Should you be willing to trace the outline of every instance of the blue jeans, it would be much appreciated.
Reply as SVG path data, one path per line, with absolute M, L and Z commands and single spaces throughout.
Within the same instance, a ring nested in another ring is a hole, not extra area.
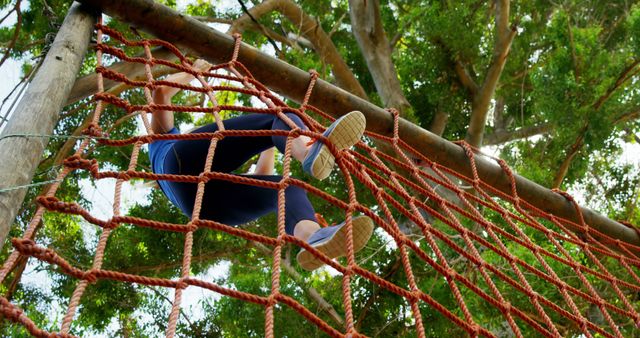
M 234 226 L 246 223 L 277 210 L 278 190 L 221 180 L 213 179 L 206 183 L 200 218 L 215 221 Z M 274 146 L 281 152 L 285 151 L 286 137 L 282 136 L 247 137 L 227 136 L 217 143 L 211 171 L 231 173 L 257 154 Z M 164 159 L 164 174 L 199 175 L 204 169 L 206 157 L 211 140 L 181 140 L 175 143 Z M 314 210 L 304 189 L 296 186 L 290 186 L 285 189 L 285 213 L 286 233 L 292 235 L 295 225 L 302 220 L 316 221 Z M 289 126 L 275 115 L 265 114 L 249 114 L 225 120 L 224 125 L 226 130 L 290 130 Z M 192 215 L 198 184 L 168 181 L 166 185 L 174 193 L 179 208 L 188 216 Z M 247 175 L 242 176 L 273 182 L 280 181 L 282 177 L 278 175 Z M 218 126 L 214 123 L 196 129 L 190 133 L 216 132 Z M 291 113 L 285 113 L 302 129 L 307 129 L 299 117 Z

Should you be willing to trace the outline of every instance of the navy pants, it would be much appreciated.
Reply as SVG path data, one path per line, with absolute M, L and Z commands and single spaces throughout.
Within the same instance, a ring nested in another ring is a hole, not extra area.
M 272 212 L 277 212 L 278 190 L 219 180 L 210 180 L 205 186 L 200 218 L 215 221 L 234 226 L 246 223 Z M 217 143 L 211 171 L 231 173 L 257 154 L 274 146 L 281 152 L 285 152 L 286 138 L 282 136 L 250 137 L 226 137 Z M 166 174 L 199 175 L 204 169 L 206 157 L 211 140 L 182 140 L 175 143 L 164 160 L 164 169 Z M 285 189 L 285 213 L 286 233 L 292 235 L 296 224 L 302 220 L 316 221 L 313 207 L 309 201 L 305 190 L 296 186 L 290 186 Z M 249 114 L 225 120 L 224 125 L 226 130 L 290 130 L 289 126 L 275 115 L 265 114 Z M 188 217 L 192 215 L 197 189 L 197 183 L 169 182 L 169 186 L 179 202 L 179 206 Z M 239 175 L 274 182 L 280 181 L 282 177 L 278 175 Z M 196 129 L 190 133 L 214 132 L 218 129 L 214 123 Z M 299 117 L 291 113 L 285 113 L 302 129 L 307 129 Z

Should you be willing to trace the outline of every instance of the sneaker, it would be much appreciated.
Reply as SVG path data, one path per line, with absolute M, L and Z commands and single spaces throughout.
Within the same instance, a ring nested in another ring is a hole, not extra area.
M 353 111 L 336 120 L 323 134 L 338 150 L 350 148 L 360 140 L 365 130 L 366 122 L 364 115 L 358 111 Z M 321 141 L 313 143 L 309 151 L 302 164 L 304 171 L 316 178 L 322 180 L 328 177 L 333 169 L 335 162 L 335 158 L 327 146 Z
M 308 242 L 311 246 L 333 259 L 347 255 L 346 241 L 347 233 L 346 223 L 344 222 L 338 225 L 321 228 L 309 237 Z M 354 252 L 360 251 L 366 244 L 372 235 L 374 226 L 373 221 L 367 216 L 353 217 L 353 242 Z M 301 267 L 308 271 L 312 271 L 324 265 L 322 261 L 307 250 L 302 249 L 297 256 L 297 260 Z

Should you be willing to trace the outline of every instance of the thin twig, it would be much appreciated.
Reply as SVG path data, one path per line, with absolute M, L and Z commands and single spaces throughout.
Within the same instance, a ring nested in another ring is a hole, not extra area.
M 148 285 L 144 284 L 139 284 L 153 291 L 156 295 L 157 296 L 161 298 L 170 304 L 174 303 L 166 296 L 159 291 L 152 287 Z M 196 327 L 194 325 L 189 319 L 187 315 L 185 313 L 181 307 L 180 312 L 180 313 L 193 331 L 194 332 L 200 332 L 200 330 Z
M 21 0 L 17 0 L 14 10 L 16 11 L 17 17 L 17 21 L 15 27 L 14 34 L 11 41 L 7 46 L 7 49 L 3 57 L 0 61 L 0 68 L 9 56 L 11 51 L 15 45 L 15 44 L 17 40 L 21 29 L 22 23 L 22 13 L 20 9 Z
M 41 59 L 32 70 L 30 74 L 26 78 L 26 80 L 23 80 L 23 85 L 19 92 L 16 96 L 7 110 L 5 115 L 2 117 L 2 121 L 0 121 L 0 127 L 2 127 L 4 121 L 8 122 L 9 115 L 15 106 L 18 102 L 22 94 L 27 87 L 28 83 L 30 83 L 40 67 L 42 63 L 43 59 Z M 11 92 L 3 101 L 0 107 L 0 111 L 4 105 L 6 100 L 11 96 Z
M 8 11 L 6 15 L 0 19 L 0 23 L 1 25 L 4 21 L 6 19 L 15 11 L 15 7 L 13 8 L 9 11 Z
M 243 12 L 249 16 L 253 22 L 257 25 L 269 42 L 273 47 L 275 50 L 277 55 L 281 55 L 283 53 L 282 52 L 273 39 L 265 32 L 264 28 L 253 16 L 249 11 L 248 9 L 242 0 L 238 0 L 238 3 L 241 5 Z

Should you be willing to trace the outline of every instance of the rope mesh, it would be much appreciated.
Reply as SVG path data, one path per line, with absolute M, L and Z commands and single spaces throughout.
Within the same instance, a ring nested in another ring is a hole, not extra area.
M 277 304 L 288 306 L 329 335 L 335 337 L 360 337 L 354 318 L 352 284 L 357 277 L 404 299 L 410 307 L 416 334 L 421 338 L 431 334 L 423 315 L 426 310 L 438 312 L 471 336 L 497 336 L 496 331 L 477 310 L 482 308 L 503 318 L 511 335 L 521 337 L 527 335 L 562 336 L 571 330 L 586 337 L 620 337 L 640 326 L 640 315 L 637 310 L 640 288 L 638 247 L 611 238 L 588 226 L 582 218 L 576 223 L 543 212 L 518 197 L 513 173 L 503 160 L 495 159 L 512 182 L 511 195 L 504 194 L 480 179 L 475 168 L 477 150 L 462 142 L 458 145 L 465 150 L 473 170 L 473 177 L 467 177 L 431 161 L 398 138 L 398 112 L 389 110 L 394 120 L 394 137 L 370 133 L 350 151 L 338 151 L 329 143 L 347 191 L 346 199 L 339 199 L 291 175 L 291 141 L 300 135 L 322 140 L 325 126 L 310 116 L 329 122 L 334 118 L 307 103 L 318 76 L 313 71 L 304 101 L 299 108 L 290 107 L 255 79 L 237 59 L 241 38 L 235 35 L 236 49 L 230 61 L 215 66 L 206 72 L 198 72 L 178 49 L 165 41 L 141 38 L 130 40 L 111 28 L 97 24 L 97 63 L 98 93 L 94 95 L 95 113 L 74 155 L 64 160 L 64 167 L 45 195 L 36 199 L 39 206 L 22 238 L 12 238 L 14 249 L 0 271 L 0 281 L 4 281 L 21 256 L 32 257 L 55 266 L 64 273 L 78 279 L 59 332 L 44 332 L 14 304 L 0 296 L 0 311 L 6 319 L 24 326 L 35 337 L 72 337 L 71 327 L 83 294 L 96 280 L 105 279 L 175 289 L 165 336 L 174 337 L 185 287 L 196 287 L 263 306 L 265 310 L 265 336 L 274 338 L 274 309 Z M 254 295 L 190 276 L 194 232 L 204 228 L 229 234 L 272 247 L 271 289 L 268 296 Z M 121 223 L 186 234 L 180 277 L 176 279 L 157 278 L 102 269 L 105 249 L 110 235 Z M 341 274 L 344 327 L 334 327 L 296 300 L 282 293 L 280 287 L 282 250 L 287 242 L 310 251 Z M 277 237 L 266 236 L 199 217 L 205 183 L 213 179 L 278 189 Z M 344 212 L 347 230 L 347 256 L 345 261 L 334 261 L 300 240 L 285 233 L 284 190 L 291 185 L 298 186 Z M 122 184 L 132 179 L 163 180 L 197 183 L 198 187 L 192 220 L 185 224 L 174 224 L 121 215 Z M 269 182 L 210 170 L 217 142 L 228 136 L 258 137 L 274 135 L 287 136 L 281 182 Z M 88 270 L 79 269 L 50 249 L 36 243 L 36 230 L 45 211 L 77 215 L 102 228 L 92 265 Z M 169 139 L 186 140 L 211 139 L 205 167 L 199 176 L 159 174 L 136 169 L 141 147 L 149 142 Z M 371 217 L 379 229 L 392 239 L 407 283 L 395 284 L 359 265 L 353 251 L 352 220 L 355 213 Z M 65 177 L 75 170 L 87 170 L 94 179 L 116 179 L 112 218 L 105 220 L 94 217 L 77 203 L 56 199 L 56 191 Z M 153 109 L 213 114 L 219 130 L 213 133 L 183 134 L 152 134 L 148 113 Z M 117 106 L 126 114 L 139 114 L 147 134 L 114 140 L 101 130 L 100 117 L 107 104 Z M 234 111 L 276 115 L 286 122 L 293 130 L 225 130 L 221 111 Z M 133 146 L 127 171 L 101 170 L 100 164 L 86 153 L 91 140 L 103 146 L 116 147 Z M 170 86 L 207 95 L 212 107 L 153 104 L 151 93 L 156 86 Z M 104 78 L 143 90 L 147 103 L 138 106 L 104 91 Z M 433 284 L 445 289 L 452 295 L 449 303 L 435 298 L 429 290 L 421 289 L 413 270 L 417 263 L 434 270 Z M 104 57 L 114 57 L 122 61 L 145 65 L 146 80 L 132 80 L 103 66 Z M 152 69 L 157 64 L 195 75 L 201 86 L 181 85 L 153 78 Z M 241 93 L 261 101 L 267 108 L 218 104 L 216 94 L 221 92 Z M 124 46 L 144 48 L 145 57 L 129 57 L 122 48 L 104 43 L 104 35 Z M 153 58 L 151 47 L 165 47 L 178 57 L 179 63 Z M 295 112 L 310 129 L 301 131 L 284 113 Z M 364 189 L 375 201 L 375 205 L 365 205 L 357 199 Z M 391 145 L 393 156 L 374 148 L 371 141 Z M 399 229 L 406 223 L 413 224 L 419 235 L 409 235 Z M 219 79 L 234 85 L 210 85 L 205 78 Z M 587 313 L 595 307 L 602 317 L 599 321 Z M 581 211 L 570 195 L 560 192 L 575 205 L 579 215 Z M 533 284 L 546 286 L 535 290 Z

